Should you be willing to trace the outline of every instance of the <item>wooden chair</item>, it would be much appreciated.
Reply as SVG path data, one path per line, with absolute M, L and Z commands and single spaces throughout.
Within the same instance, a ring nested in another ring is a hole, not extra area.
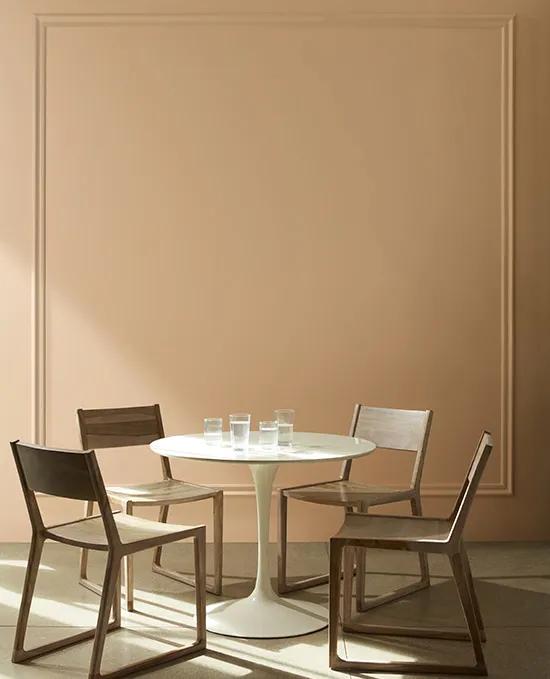
M 418 411 L 378 408 L 357 404 L 354 411 L 349 434 L 373 441 L 377 447 L 394 451 L 410 451 L 416 453 L 410 487 L 403 489 L 366 485 L 350 480 L 352 460 L 345 461 L 339 479 L 302 486 L 279 489 L 278 581 L 279 593 L 296 591 L 328 582 L 328 574 L 307 578 L 297 582 L 289 583 L 287 577 L 287 511 L 288 497 L 307 502 L 345 507 L 346 512 L 354 511 L 365 512 L 372 506 L 403 501 L 410 502 L 413 516 L 422 515 L 420 486 L 433 411 Z M 390 593 L 376 597 L 367 602 L 365 598 L 365 550 L 359 550 L 357 568 L 357 592 L 356 603 L 358 610 L 367 610 L 429 586 L 428 562 L 424 554 L 419 554 L 420 570 L 420 580 Z
M 482 646 L 485 636 L 482 618 L 466 551 L 462 538 L 466 519 L 493 445 L 491 434 L 483 432 L 469 470 L 453 511 L 448 519 L 376 515 L 356 513 L 347 515 L 341 530 L 330 540 L 329 662 L 331 669 L 349 672 L 388 672 L 398 674 L 462 674 L 487 675 Z M 351 610 L 353 561 L 351 550 L 364 547 L 413 551 L 422 554 L 433 553 L 446 554 L 449 558 L 454 578 L 468 629 L 468 633 L 440 630 L 433 628 L 414 628 L 361 624 L 351 621 Z M 339 657 L 337 651 L 339 610 L 340 606 L 340 583 L 343 552 L 344 556 L 344 579 L 343 632 L 365 633 L 376 635 L 404 636 L 471 641 L 475 657 L 475 664 L 471 666 L 415 662 L 386 662 L 348 661 Z
M 162 480 L 142 484 L 107 486 L 107 494 L 110 500 L 120 505 L 124 514 L 133 515 L 134 506 L 160 506 L 159 521 L 166 524 L 170 505 L 193 502 L 211 498 L 213 503 L 214 579 L 213 586 L 207 586 L 207 591 L 219 595 L 222 590 L 223 541 L 223 491 L 173 478 L 169 459 L 161 456 Z M 159 404 L 150 406 L 103 409 L 77 410 L 83 449 L 97 449 L 145 445 L 164 436 L 164 432 Z M 132 557 L 127 556 L 124 565 L 125 595 L 127 611 L 134 611 L 134 575 Z M 193 585 L 193 581 L 182 573 L 163 567 L 161 563 L 162 545 L 154 551 L 152 567 L 153 571 L 183 583 Z M 81 554 L 80 573 L 80 583 L 95 592 L 100 593 L 100 587 L 88 579 L 87 572 L 88 552 L 84 549 Z M 93 512 L 93 501 L 87 503 L 85 516 L 90 516 Z
M 94 638 L 89 675 L 90 679 L 105 677 L 120 677 L 203 651 L 206 647 L 205 526 L 190 527 L 158 523 L 118 513 L 112 513 L 94 451 L 59 450 L 15 442 L 11 444 L 32 527 L 32 540 L 16 630 L 12 659 L 13 663 L 20 663 L 89 639 Z M 120 592 L 120 576 L 121 560 L 127 555 L 180 540 L 193 537 L 194 547 L 196 584 L 196 640 L 192 644 L 122 668 L 105 674 L 100 673 L 106 633 L 121 627 Z M 87 631 L 29 650 L 23 649 L 30 610 L 44 542 L 48 539 L 83 548 L 107 552 L 107 560 L 96 629 Z M 36 492 L 67 498 L 98 502 L 100 515 L 52 526 L 45 526 L 36 497 Z M 114 622 L 109 622 L 111 607 L 114 614 Z

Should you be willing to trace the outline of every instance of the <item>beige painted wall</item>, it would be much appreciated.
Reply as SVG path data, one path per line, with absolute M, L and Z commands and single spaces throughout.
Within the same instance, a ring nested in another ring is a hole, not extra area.
M 545 418 L 550 406 L 549 363 L 544 339 L 549 334 L 549 233 L 550 5 L 544 1 L 452 2 L 411 2 L 145 2 L 9 2 L 0 7 L 1 120 L 0 293 L 2 306 L 0 439 L 4 446 L 0 491 L 5 507 L 0 540 L 26 540 L 27 524 L 7 440 L 34 437 L 55 445 L 78 446 L 75 408 L 160 402 L 169 434 L 200 430 L 202 417 L 250 409 L 256 422 L 276 407 L 295 406 L 300 430 L 345 432 L 354 402 L 435 410 L 425 475 L 426 512 L 447 512 L 482 426 L 494 432 L 497 443 L 470 526 L 470 537 L 489 539 L 544 539 L 550 535 Z M 254 539 L 254 501 L 247 469 L 184 463 L 174 465 L 179 476 L 227 488 L 227 535 L 230 540 Z M 159 472 L 158 460 L 145 451 L 100 453 L 107 482 L 148 480 Z M 324 539 L 338 526 L 340 511 L 296 504 L 291 538 Z M 356 478 L 398 485 L 408 477 L 408 456 L 381 452 L 355 465 Z M 331 464 L 280 470 L 279 485 L 334 476 Z M 206 521 L 206 506 L 174 511 L 174 520 Z M 59 517 L 64 508 L 58 500 L 44 499 L 49 515 Z

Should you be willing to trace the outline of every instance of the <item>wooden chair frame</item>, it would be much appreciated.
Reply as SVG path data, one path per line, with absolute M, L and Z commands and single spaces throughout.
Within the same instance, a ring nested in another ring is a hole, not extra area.
M 32 527 L 32 538 L 13 647 L 12 662 L 22 663 L 89 639 L 94 639 L 88 679 L 113 679 L 149 669 L 190 656 L 194 656 L 206 649 L 206 605 L 205 526 L 188 527 L 171 533 L 133 542 L 122 542 L 114 517 L 105 489 L 94 451 L 69 451 L 24 444 L 14 441 L 11 445 Z M 189 646 L 164 653 L 107 673 L 101 673 L 101 662 L 107 633 L 121 627 L 121 606 L 120 577 L 121 561 L 131 554 L 186 538 L 194 538 L 196 586 L 196 640 Z M 29 615 L 44 543 L 48 539 L 85 549 L 106 551 L 108 555 L 96 628 L 28 650 L 24 646 Z M 53 526 L 45 526 L 35 495 L 38 491 L 62 497 L 98 502 L 100 515 Z M 106 544 L 93 543 L 86 539 L 89 522 L 101 517 L 106 538 Z M 65 467 L 60 471 L 48 468 L 53 455 L 63 455 Z M 80 537 L 64 537 L 56 531 L 65 527 L 81 528 Z M 109 622 L 111 607 L 114 614 L 114 620 Z M 21 453 L 31 457 L 25 461 Z M 143 525 L 152 523 L 142 520 Z
M 294 491 L 317 486 L 321 486 L 341 481 L 349 481 L 352 468 L 352 459 L 343 463 L 340 478 L 330 481 L 320 482 L 287 488 L 279 489 L 278 554 L 278 589 L 281 594 L 305 589 L 327 583 L 329 579 L 329 574 L 314 576 L 290 583 L 287 576 L 288 526 L 288 495 Z M 399 448 L 416 453 L 412 474 L 410 489 L 396 490 L 393 497 L 373 502 L 367 499 L 344 505 L 346 514 L 350 512 L 367 513 L 370 506 L 405 501 L 410 501 L 412 516 L 422 516 L 422 508 L 420 486 L 433 413 L 429 411 L 417 411 L 418 415 L 425 417 L 425 424 L 422 436 L 416 448 Z M 365 591 L 366 550 L 359 548 L 356 552 L 356 566 L 354 572 L 356 576 L 356 605 L 358 611 L 366 611 L 409 594 L 429 587 L 430 583 L 428 562 L 425 554 L 419 552 L 420 579 L 416 582 L 367 601 Z M 363 404 L 356 404 L 354 410 L 349 432 L 350 436 L 363 435 L 357 433 L 361 413 L 364 409 L 384 413 L 394 413 L 411 412 L 391 409 L 371 408 Z M 377 444 L 376 437 L 367 433 L 363 436 Z M 319 500 L 320 504 L 333 504 L 330 502 L 324 503 Z M 382 446 L 390 450 L 392 446 Z
M 77 412 L 83 449 L 122 447 L 147 444 L 165 436 L 160 407 L 157 403 L 153 405 L 134 408 L 122 408 L 85 410 L 80 408 Z M 171 499 L 167 501 L 149 499 L 145 496 L 136 500 L 125 498 L 123 492 L 113 492 L 107 486 L 107 494 L 111 501 L 118 503 L 126 514 L 133 515 L 135 506 L 159 506 L 159 522 L 167 523 L 170 504 L 181 504 L 211 498 L 213 502 L 213 526 L 214 570 L 213 585 L 207 585 L 207 591 L 218 596 L 222 593 L 223 549 L 223 491 L 211 489 L 212 493 L 203 493 L 199 499 L 193 498 Z M 123 570 L 126 608 L 129 612 L 134 610 L 134 572 L 132 555 L 124 557 Z M 194 581 L 181 572 L 166 568 L 161 564 L 162 546 L 155 548 L 152 564 L 152 571 L 193 587 Z M 91 581 L 87 575 L 88 557 L 88 549 L 82 549 L 80 561 L 80 584 L 98 594 L 101 592 L 101 586 Z M 163 481 L 174 481 L 169 457 L 161 456 L 162 477 Z M 98 433 L 92 429 L 89 419 L 99 414 L 105 421 L 101 435 L 103 440 L 98 441 Z M 136 412 L 136 418 L 130 423 L 119 424 L 108 420 Z M 140 414 L 153 421 L 154 425 L 145 430 L 139 419 Z M 94 511 L 94 502 L 86 502 L 85 517 L 91 516 Z M 204 486 L 205 491 L 210 490 Z
M 359 537 L 356 530 L 348 530 L 345 521 L 341 530 L 330 542 L 329 645 L 329 662 L 331 669 L 349 672 L 386 672 L 399 674 L 435 674 L 439 676 L 447 674 L 488 675 L 481 642 L 486 640 L 483 622 L 467 555 L 462 538 L 465 522 L 493 444 L 489 432 L 484 432 L 451 516 L 446 521 L 448 528 L 446 535 L 435 537 L 429 535 L 429 529 L 423 537 L 396 536 L 396 522 L 413 521 L 422 530 L 422 525 L 428 526 L 434 519 L 419 517 L 410 517 L 363 515 L 364 519 L 354 518 L 356 529 L 359 522 L 364 521 L 364 535 Z M 351 550 L 364 547 L 405 550 L 424 554 L 440 553 L 448 556 L 467 626 L 467 633 L 431 628 L 412 628 L 365 624 L 354 622 L 351 616 L 351 600 L 353 569 L 353 557 Z M 472 644 L 475 660 L 474 665 L 460 665 L 416 662 L 374 662 L 345 660 L 338 655 L 338 621 L 340 610 L 340 599 L 342 564 L 344 569 L 343 631 L 352 633 L 468 641 Z M 378 521 L 380 526 L 393 524 L 394 528 L 386 537 L 376 536 L 373 529 Z

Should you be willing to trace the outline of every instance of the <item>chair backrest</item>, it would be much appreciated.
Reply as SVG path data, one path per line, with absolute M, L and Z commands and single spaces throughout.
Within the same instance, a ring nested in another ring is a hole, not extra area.
M 481 477 L 485 468 L 490 454 L 493 448 L 493 440 L 490 432 L 484 431 L 482 434 L 461 490 L 459 494 L 450 518 L 452 523 L 451 534 L 451 539 L 460 539 L 462 535 L 468 514 L 479 485 Z
M 377 447 L 391 450 L 416 452 L 411 481 L 411 487 L 418 487 L 420 484 L 433 414 L 431 410 L 408 410 L 372 407 L 361 404 L 356 404 L 350 428 L 350 435 L 367 439 L 375 443 Z M 346 480 L 350 477 L 352 461 L 348 460 L 344 464 L 342 471 L 342 478 Z
M 148 406 L 128 407 L 104 409 L 81 409 L 77 410 L 83 449 L 124 447 L 148 444 L 157 439 L 164 437 L 164 433 L 159 404 Z
M 164 431 L 160 409 L 158 404 L 148 406 L 126 407 L 103 409 L 81 409 L 77 410 L 82 444 L 83 449 L 95 448 L 94 449 L 136 446 L 149 444 L 157 439 L 164 438 Z M 168 458 L 162 456 L 161 461 L 164 478 L 172 478 L 170 464 Z
M 45 527 L 36 497 L 36 492 L 71 499 L 94 501 L 98 503 L 108 537 L 117 534 L 99 467 L 93 450 L 80 451 L 57 449 L 14 441 L 11 446 L 33 529 L 39 530 Z

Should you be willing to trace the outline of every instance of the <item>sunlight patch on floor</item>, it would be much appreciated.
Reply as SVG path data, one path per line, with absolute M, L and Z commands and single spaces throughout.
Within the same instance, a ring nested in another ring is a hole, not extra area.
M 18 560 L 0 559 L 0 567 L 4 566 L 9 567 L 23 568 L 26 569 L 27 567 L 27 560 Z M 41 571 L 46 571 L 53 572 L 55 569 L 51 567 L 44 564 L 40 564 L 39 569 Z
M 71 626 L 78 627 L 82 626 L 82 604 L 75 602 L 74 605 L 60 602 L 53 599 L 42 597 L 35 594 L 33 597 L 31 609 L 31 617 L 37 615 L 54 624 L 56 623 L 65 626 Z M 21 602 L 21 594 L 0 586 L 0 600 L 3 605 L 18 610 Z
M 240 667 L 228 661 L 204 655 L 198 659 L 198 664 L 208 670 L 217 672 L 223 675 L 238 677 L 243 677 L 252 675 L 254 671 L 248 668 Z

